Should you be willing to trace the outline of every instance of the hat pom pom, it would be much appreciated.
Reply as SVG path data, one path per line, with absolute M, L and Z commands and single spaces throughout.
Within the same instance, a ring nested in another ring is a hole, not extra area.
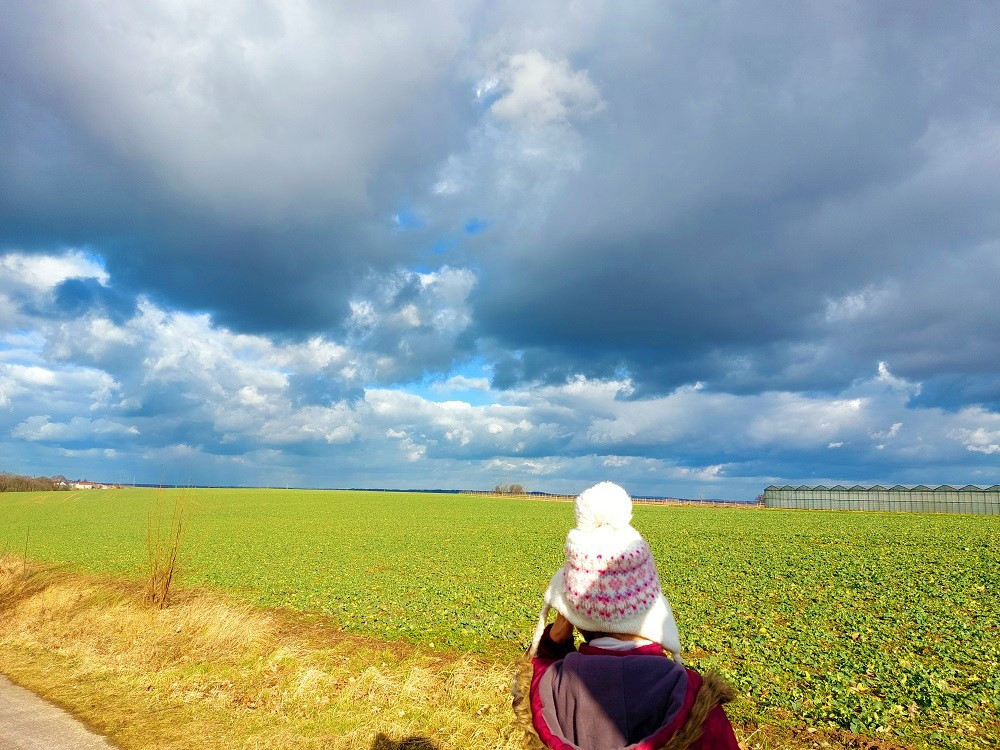
M 630 496 L 622 487 L 610 482 L 603 482 L 586 490 L 577 497 L 574 508 L 577 527 L 584 531 L 591 531 L 604 526 L 617 530 L 629 526 L 632 515 L 632 504 Z

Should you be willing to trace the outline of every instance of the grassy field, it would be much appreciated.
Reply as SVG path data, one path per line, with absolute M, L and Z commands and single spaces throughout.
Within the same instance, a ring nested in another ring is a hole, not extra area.
M 651 543 L 665 591 L 673 606 L 688 661 L 698 669 L 718 668 L 745 696 L 727 710 L 740 727 L 775 726 L 802 733 L 831 730 L 921 747 L 978 748 L 1000 746 L 1000 519 L 984 517 L 871 514 L 636 506 L 633 523 Z M 150 510 L 168 516 L 178 497 L 189 509 L 179 584 L 219 588 L 252 605 L 318 614 L 345 632 L 414 644 L 446 654 L 471 653 L 500 662 L 517 658 L 529 639 L 548 577 L 561 563 L 561 546 L 574 517 L 568 503 L 442 495 L 264 490 L 117 490 L 68 493 L 7 493 L 0 495 L 0 550 L 82 570 L 139 578 L 146 558 L 145 538 Z

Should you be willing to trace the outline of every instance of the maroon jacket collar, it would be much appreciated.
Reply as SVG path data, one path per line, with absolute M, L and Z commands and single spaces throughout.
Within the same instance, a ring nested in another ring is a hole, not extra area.
M 662 646 L 656 643 L 651 643 L 638 646 L 632 649 L 624 650 L 616 650 L 604 649 L 592 646 L 587 643 L 582 643 L 579 648 L 579 653 L 589 655 L 633 656 L 636 655 L 649 655 L 666 656 Z

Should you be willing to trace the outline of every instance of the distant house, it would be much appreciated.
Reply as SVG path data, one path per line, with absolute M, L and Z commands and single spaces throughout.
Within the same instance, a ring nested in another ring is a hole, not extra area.
M 86 480 L 78 480 L 71 485 L 77 489 L 107 489 L 110 487 L 104 484 L 93 482 Z

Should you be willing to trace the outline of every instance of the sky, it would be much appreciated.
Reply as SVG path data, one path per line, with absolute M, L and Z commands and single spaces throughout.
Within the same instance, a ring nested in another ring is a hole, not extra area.
M 616 481 L 635 495 L 751 499 L 770 483 L 995 484 L 1000 477 L 1000 6 L 992 2 L 532 2 L 457 0 L 367 3 L 248 0 L 71 3 L 0 1 L 0 470 L 116 482 L 315 487 L 486 488 L 516 482 L 531 490 L 575 493 L 602 479 Z

